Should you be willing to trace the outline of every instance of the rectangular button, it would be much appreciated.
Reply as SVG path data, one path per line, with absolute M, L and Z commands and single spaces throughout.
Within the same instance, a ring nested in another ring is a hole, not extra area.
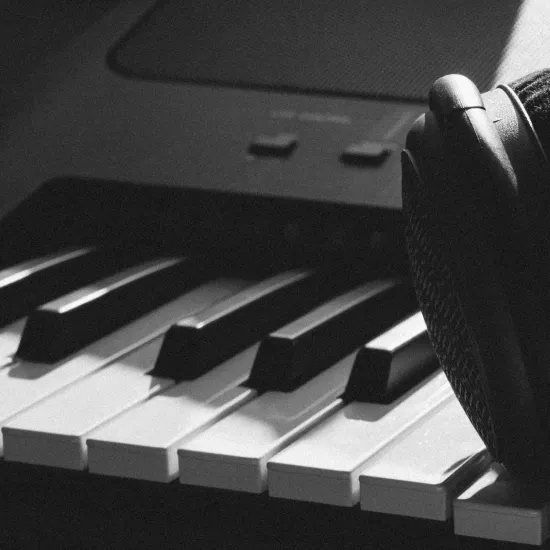
M 3 428 L 4 448 L 4 460 L 80 470 L 87 468 L 87 448 L 85 442 L 87 434 L 112 418 L 156 393 L 174 384 L 173 379 L 157 378 L 145 374 L 152 369 L 164 337 L 159 337 L 115 363 L 57 393 L 10 420 Z
M 269 494 L 278 497 L 343 506 L 354 506 L 359 500 L 359 475 L 369 460 L 396 438 L 411 428 L 421 419 L 453 395 L 445 375 L 439 371 L 393 403 L 388 405 L 356 402 L 350 403 L 268 462 L 268 480 Z
M 166 332 L 171 325 L 180 319 L 210 305 L 215 301 L 241 289 L 245 283 L 238 279 L 220 279 L 204 285 L 157 309 L 87 347 L 75 356 L 52 365 L 40 363 L 20 362 L 0 370 L 0 426 L 4 425 L 8 419 L 65 387 L 115 361 L 139 346 Z M 0 440 L 0 453 L 3 446 Z
M 267 482 L 267 460 L 314 425 L 341 407 L 342 403 L 338 398 L 345 386 L 356 354 L 352 354 L 291 393 L 266 392 L 185 444 L 178 451 L 179 459 L 180 479 L 182 483 L 257 493 L 265 491 Z
M 270 331 L 302 313 L 308 306 L 312 306 L 317 298 L 317 284 L 314 271 L 302 269 L 284 272 L 260 282 L 238 293 L 191 317 L 186 318 L 172 327 L 167 334 L 155 367 L 155 375 L 166 376 L 181 380 L 195 378 L 254 342 Z
M 364 141 L 352 144 L 343 151 L 340 157 L 341 161 L 346 164 L 362 166 L 368 166 L 366 165 L 376 166 L 380 165 L 388 156 L 391 152 L 392 148 L 388 144 L 372 141 Z
M 540 545 L 547 541 L 550 535 L 548 525 L 550 505 L 550 492 L 547 487 L 539 485 L 523 485 L 514 481 L 500 464 L 494 464 L 454 501 L 454 532 L 459 535 L 523 544 Z
M 262 156 L 282 158 L 286 158 L 290 156 L 296 147 L 298 142 L 296 134 L 288 133 L 280 133 L 272 135 L 262 134 L 255 137 L 249 145 L 249 153 L 256 156 Z
M 410 389 L 428 374 L 438 368 L 438 361 L 431 344 L 422 314 L 418 312 L 399 323 L 368 343 L 360 349 L 344 395 L 344 400 L 384 403 L 389 403 Z
M 378 333 L 397 321 L 416 307 L 416 301 L 411 286 L 396 279 L 388 279 L 366 283 L 329 301 L 272 333 L 262 343 L 248 385 L 260 391 L 291 391 L 319 372 L 328 367 Z
M 410 432 L 397 440 L 368 464 L 359 477 L 362 510 L 408 516 L 441 521 L 445 521 L 452 516 L 454 498 L 464 490 L 489 464 L 490 458 L 483 443 L 456 399 L 451 400 L 431 416 L 424 419 Z
M 205 269 L 198 263 L 188 259 L 162 258 L 133 267 L 47 303 L 30 314 L 17 353 L 18 358 L 31 361 L 53 363 L 79 349 L 184 292 L 206 278 Z
M 125 413 L 89 435 L 88 442 L 90 472 L 114 476 L 164 482 L 172 481 L 178 474 L 177 447 L 254 397 L 256 391 L 239 386 L 248 377 L 257 349 L 255 344 L 202 376 L 192 381 L 185 381 Z

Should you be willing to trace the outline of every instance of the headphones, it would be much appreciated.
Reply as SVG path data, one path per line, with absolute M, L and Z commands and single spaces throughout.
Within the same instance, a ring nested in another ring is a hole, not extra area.
M 550 70 L 543 70 L 483 94 L 464 76 L 450 75 L 435 81 L 429 95 L 429 111 L 416 120 L 408 135 L 402 158 L 402 189 L 406 241 L 414 284 L 435 351 L 460 403 L 495 460 L 503 464 L 512 475 L 524 482 L 550 481 L 550 168 L 547 156 L 550 152 Z

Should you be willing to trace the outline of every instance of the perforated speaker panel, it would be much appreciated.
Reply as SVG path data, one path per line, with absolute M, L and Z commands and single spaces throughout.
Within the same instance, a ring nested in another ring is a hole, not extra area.
M 433 81 L 444 74 L 461 73 L 472 79 L 480 89 L 488 89 L 496 79 L 507 81 L 550 63 L 550 3 L 546 0 L 489 0 L 428 0 L 413 2 L 409 0 L 360 0 L 244 1 L 204 0 L 198 2 L 167 0 L 158 3 L 114 49 L 110 58 L 111 66 L 128 75 L 141 78 L 205 83 L 354 96 L 381 96 L 423 101 Z

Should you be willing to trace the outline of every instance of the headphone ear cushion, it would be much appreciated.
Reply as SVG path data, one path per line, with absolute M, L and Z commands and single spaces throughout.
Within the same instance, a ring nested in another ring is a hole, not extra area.
M 522 103 L 531 120 L 536 133 L 539 139 L 546 156 L 550 158 L 550 69 L 545 69 L 530 74 L 509 84 L 509 86 L 516 94 Z

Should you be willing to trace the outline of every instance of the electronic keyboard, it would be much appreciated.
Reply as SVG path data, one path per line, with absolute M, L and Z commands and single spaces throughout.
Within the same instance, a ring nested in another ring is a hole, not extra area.
M 2 115 L 0 234 L 0 398 L 2 515 L 0 546 L 18 548 L 48 543 L 60 547 L 148 547 L 153 546 L 283 548 L 481 548 L 544 543 L 548 538 L 547 488 L 520 486 L 493 462 L 457 402 L 435 359 L 410 283 L 402 236 L 399 156 L 409 125 L 425 110 L 424 89 L 457 60 L 440 57 L 424 72 L 401 56 L 398 41 L 389 39 L 384 63 L 371 59 L 368 71 L 349 73 L 334 62 L 326 72 L 307 63 L 286 18 L 265 8 L 223 12 L 216 23 L 213 7 L 141 0 L 121 3 L 92 25 L 54 59 L 47 60 L 13 110 Z M 329 10 L 319 60 L 329 53 L 358 67 L 363 60 L 350 45 L 336 48 L 340 16 L 353 37 L 359 36 L 352 12 Z M 456 22 L 477 49 L 472 26 L 479 24 L 496 35 L 533 12 L 504 5 L 493 29 L 490 13 L 477 5 L 477 24 L 459 7 Z M 362 3 L 361 19 L 367 21 L 369 9 L 402 36 L 411 32 L 406 18 L 429 18 L 431 4 L 406 17 Z M 238 49 L 250 65 L 223 57 L 240 24 L 251 37 L 248 49 Z M 484 75 L 495 53 L 487 50 L 470 69 Z M 322 43 L 305 10 L 293 19 Z M 517 60 L 511 50 L 498 77 L 507 77 Z M 371 22 L 371 38 L 385 35 Z M 262 28 L 272 40 L 262 46 Z M 442 25 L 454 37 L 453 25 Z

